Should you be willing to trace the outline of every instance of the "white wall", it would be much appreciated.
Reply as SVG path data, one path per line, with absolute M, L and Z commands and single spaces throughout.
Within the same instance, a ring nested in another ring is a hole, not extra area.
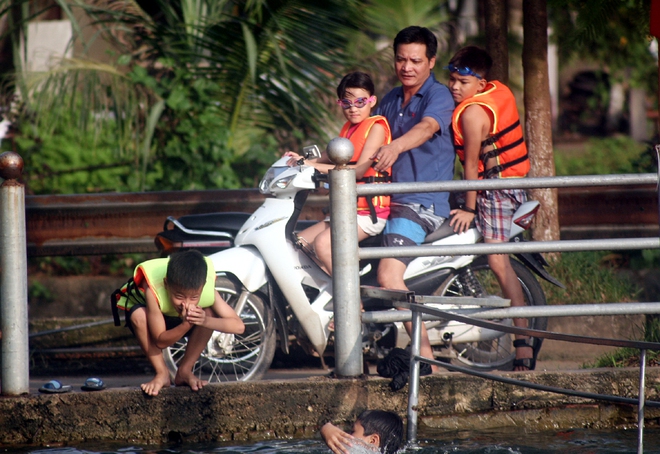
M 72 30 L 70 21 L 66 20 L 50 20 L 46 21 L 36 21 L 28 24 L 27 33 L 27 60 L 24 64 L 24 69 L 29 72 L 38 71 L 46 71 L 54 64 L 54 60 L 64 57 L 72 57 L 72 51 L 68 46 L 72 37 Z M 24 55 L 23 48 L 20 55 Z

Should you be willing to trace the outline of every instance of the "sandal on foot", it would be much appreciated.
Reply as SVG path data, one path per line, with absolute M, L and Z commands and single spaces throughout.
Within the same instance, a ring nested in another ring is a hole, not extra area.
M 514 359 L 513 364 L 514 371 L 516 367 L 524 367 L 531 371 L 535 369 L 537 356 L 541 346 L 540 340 L 535 338 L 529 338 L 527 339 L 517 339 L 513 341 L 513 345 L 515 348 L 528 347 L 532 349 L 533 354 L 532 358 L 528 358 Z

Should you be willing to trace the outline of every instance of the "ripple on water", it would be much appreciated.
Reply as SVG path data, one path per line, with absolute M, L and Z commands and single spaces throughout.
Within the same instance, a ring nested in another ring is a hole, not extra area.
M 547 454 L 551 453 L 574 454 L 637 454 L 637 430 L 617 431 L 575 430 L 547 432 L 528 432 L 522 429 L 502 429 L 495 432 L 451 431 L 431 433 L 425 432 L 417 445 L 407 447 L 399 452 L 403 454 Z M 47 448 L 0 448 L 0 452 L 43 454 L 236 454 L 250 453 L 269 454 L 329 454 L 329 450 L 321 440 L 272 440 L 257 443 L 241 445 L 233 443 L 216 443 L 155 446 L 145 446 L 116 443 L 87 443 L 69 447 Z M 644 453 L 660 453 L 660 428 L 645 428 L 644 437 Z M 355 446 L 351 454 L 374 454 L 369 449 Z

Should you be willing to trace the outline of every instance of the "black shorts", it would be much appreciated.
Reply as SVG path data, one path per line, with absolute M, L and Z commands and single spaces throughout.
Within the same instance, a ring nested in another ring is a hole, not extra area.
M 174 317 L 163 314 L 164 320 L 165 320 L 166 330 L 170 330 L 176 327 L 182 323 L 182 319 L 179 317 Z M 134 330 L 130 321 L 132 315 L 135 310 L 142 308 L 146 309 L 146 305 L 140 303 L 136 303 L 130 308 L 126 318 L 126 325 L 131 331 L 135 335 Z M 186 333 L 184 337 L 189 337 L 194 327 Z

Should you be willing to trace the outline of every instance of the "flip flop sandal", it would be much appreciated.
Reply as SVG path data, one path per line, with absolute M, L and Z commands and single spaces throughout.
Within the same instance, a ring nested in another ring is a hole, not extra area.
M 84 391 L 97 391 L 104 390 L 106 387 L 104 383 L 101 379 L 92 377 L 87 379 L 82 387 L 80 388 Z
M 51 380 L 39 388 L 39 392 L 52 394 L 55 393 L 66 393 L 72 390 L 72 385 L 63 385 L 60 381 L 56 380 Z
M 513 345 L 515 348 L 526 347 L 530 347 L 533 352 L 533 357 L 531 358 L 514 359 L 513 364 L 513 370 L 517 367 L 525 367 L 530 371 L 535 369 L 537 356 L 541 346 L 541 342 L 537 339 L 532 337 L 527 339 L 517 339 L 513 341 Z

